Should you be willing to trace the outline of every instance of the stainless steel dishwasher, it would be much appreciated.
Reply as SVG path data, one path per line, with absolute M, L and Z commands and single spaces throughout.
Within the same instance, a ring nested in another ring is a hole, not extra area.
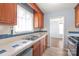
M 27 48 L 29 49 L 26 49 L 20 53 L 15 56 L 32 56 L 32 48 Z

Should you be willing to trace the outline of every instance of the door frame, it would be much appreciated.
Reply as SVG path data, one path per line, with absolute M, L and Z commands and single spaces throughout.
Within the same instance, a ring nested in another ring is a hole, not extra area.
M 64 16 L 60 16 L 64 18 L 63 21 L 64 26 L 63 27 L 63 32 L 64 32 L 62 39 L 62 45 L 61 49 L 64 49 L 64 41 L 65 37 L 64 39 L 65 31 L 64 33 L 65 28 L 64 29 L 65 25 L 65 22 L 64 24 L 65 20 L 65 17 Z M 50 48 L 52 48 L 51 45 L 51 39 L 50 28 L 50 19 L 56 19 L 54 18 L 50 18 L 49 21 L 49 42 Z M 55 17 L 58 18 L 60 17 Z

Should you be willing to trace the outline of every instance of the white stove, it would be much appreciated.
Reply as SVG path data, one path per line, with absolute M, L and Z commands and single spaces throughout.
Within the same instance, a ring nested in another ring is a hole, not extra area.
M 0 54 L 2 54 L 6 52 L 8 52 L 4 49 L 0 49 Z
M 27 40 L 19 40 L 21 41 L 17 41 L 10 44 L 9 45 L 14 48 L 18 48 L 24 45 L 27 45 L 31 43 L 33 41 Z
M 4 47 L 0 48 L 0 56 L 6 56 L 11 55 L 15 55 L 20 52 L 31 47 L 29 46 L 31 45 L 33 41 L 29 40 L 18 40 L 20 41 L 13 42 L 7 45 L 5 46 L 7 47 Z

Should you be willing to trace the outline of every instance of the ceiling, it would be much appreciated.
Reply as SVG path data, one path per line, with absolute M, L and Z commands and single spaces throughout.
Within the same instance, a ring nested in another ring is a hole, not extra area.
M 38 7 L 45 13 L 53 12 L 61 10 L 65 10 L 73 8 L 76 6 L 76 3 L 37 3 Z

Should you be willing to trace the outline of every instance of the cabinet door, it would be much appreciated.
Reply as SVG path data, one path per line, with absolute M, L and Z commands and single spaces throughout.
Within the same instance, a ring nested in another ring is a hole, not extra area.
M 78 4 L 75 9 L 75 26 L 78 27 L 79 27 L 79 4 Z
M 44 44 L 44 52 L 46 49 L 46 37 L 43 38 Z
M 49 36 L 47 36 L 43 38 L 38 42 L 36 42 L 33 46 L 33 56 L 41 56 L 44 52 L 46 50 L 48 42 L 47 44 L 47 37 Z
M 39 56 L 40 54 L 39 55 L 40 51 L 39 53 L 40 49 L 39 51 L 40 43 L 41 42 L 38 42 L 34 44 L 33 47 L 33 56 Z
M 40 55 L 42 55 L 46 49 L 47 47 L 47 36 L 46 36 L 40 40 Z
M 48 44 L 48 35 L 46 35 L 45 40 L 45 50 L 47 48 Z
M 39 28 L 39 22 L 38 13 L 36 12 L 34 12 L 34 28 Z
M 4 24 L 8 24 L 12 25 L 16 24 L 16 23 L 17 13 L 16 15 L 17 11 L 17 5 L 12 3 L 0 3 L 0 23 Z
M 34 28 L 43 28 L 44 24 L 44 18 L 43 14 L 39 12 L 35 12 L 34 15 Z
M 44 26 L 44 16 L 45 15 L 41 14 L 41 28 L 45 27 Z
M 44 51 L 44 39 L 41 39 L 40 42 L 40 55 L 42 55 Z
M 39 28 L 43 28 L 43 27 L 44 23 L 43 25 L 44 20 L 43 15 L 42 13 L 38 13 L 39 15 Z

